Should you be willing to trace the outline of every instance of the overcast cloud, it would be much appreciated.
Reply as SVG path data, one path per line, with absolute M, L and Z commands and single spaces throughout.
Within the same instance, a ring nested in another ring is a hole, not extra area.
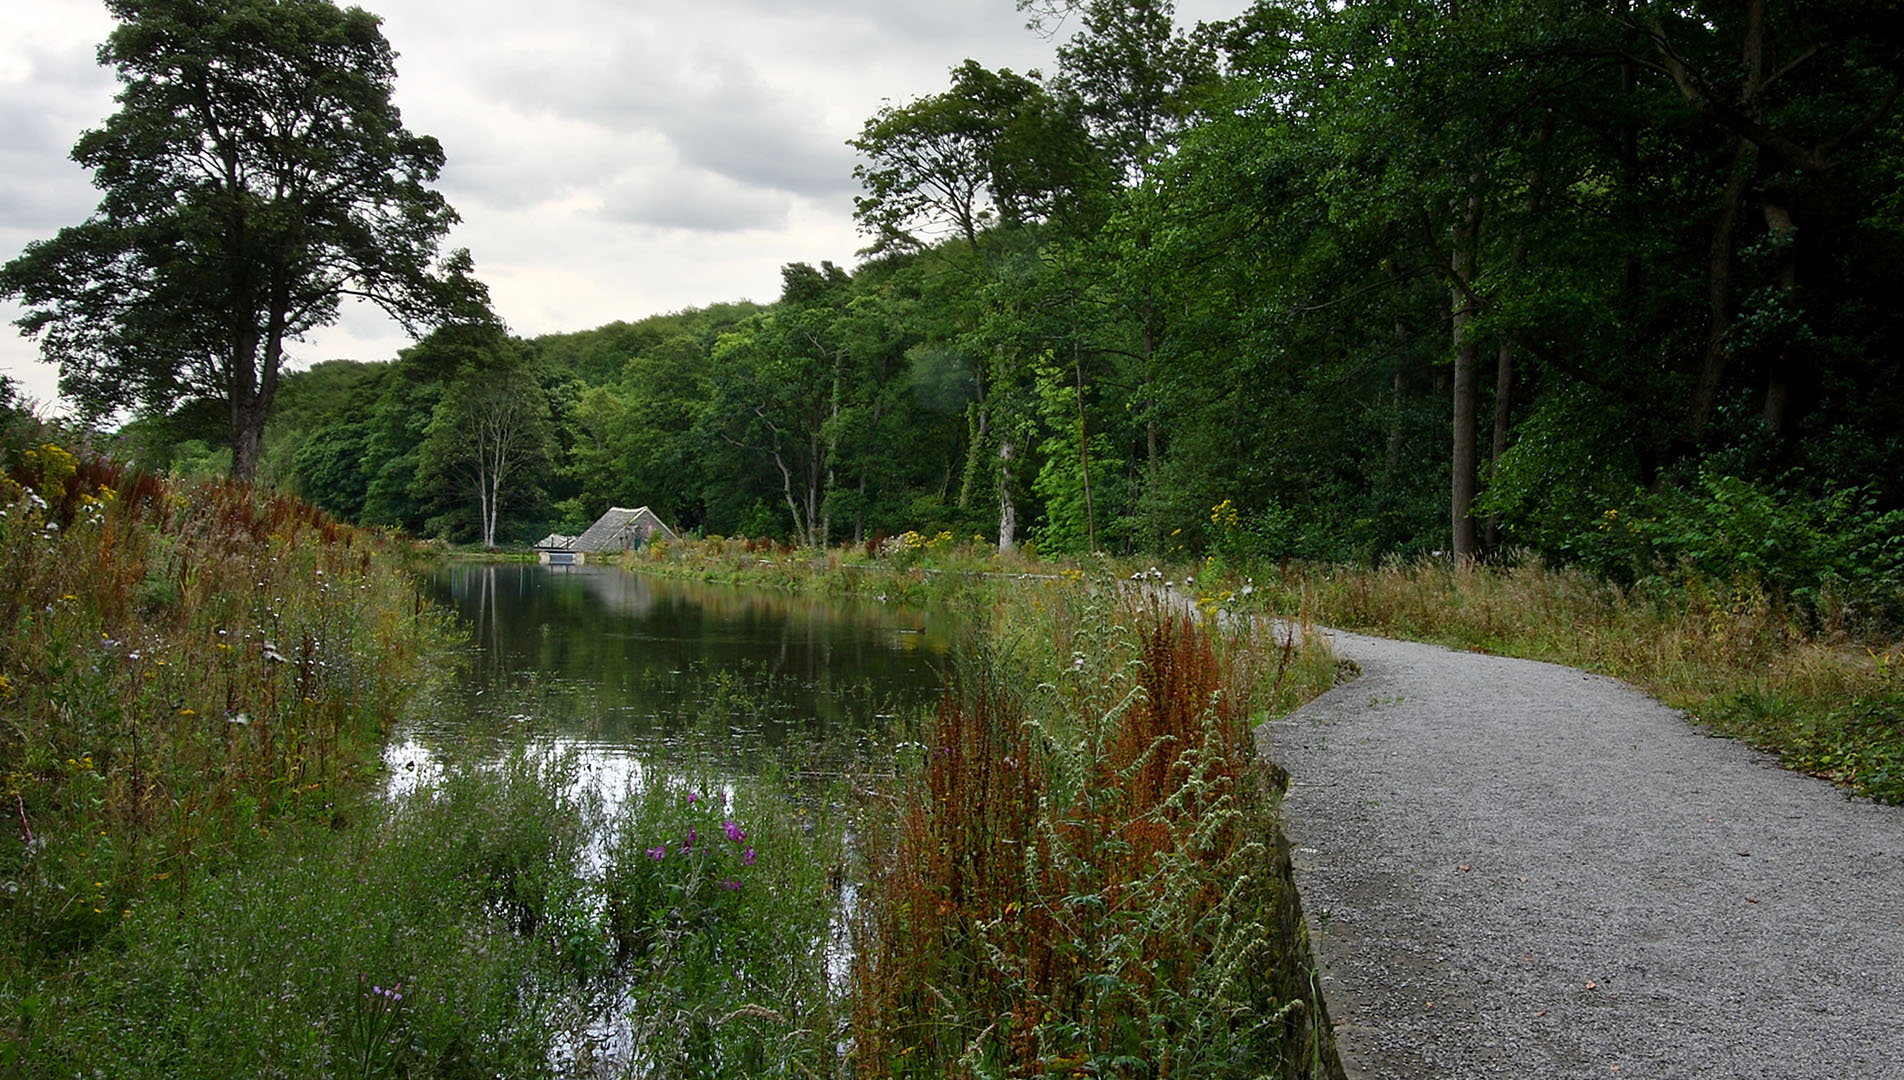
M 409 128 L 439 138 L 449 158 L 439 186 L 464 219 L 449 242 L 470 249 L 500 315 L 522 335 L 571 330 L 726 300 L 775 298 L 781 265 L 793 261 L 850 263 L 863 243 L 851 220 L 854 154 L 845 143 L 885 101 L 901 102 L 945 88 L 949 70 L 969 56 L 991 67 L 1050 69 L 1055 45 L 1027 30 L 1012 0 L 708 0 L 694 5 L 638 0 L 366 0 L 398 53 L 397 99 Z M 112 112 L 115 83 L 93 54 L 114 24 L 97 0 L 42 0 L 8 13 L 8 37 L 0 42 L 0 261 L 86 216 L 97 202 L 87 176 L 66 156 L 78 134 Z M 354 307 L 340 323 L 291 348 L 296 367 L 325 358 L 388 359 L 409 340 L 376 311 Z M 51 400 L 56 374 L 9 325 L 0 331 L 0 368 L 37 399 Z M 1182 20 L 1228 18 L 1244 0 L 1178 0 Z M 11 324 L 18 307 L 0 304 L 0 318 Z

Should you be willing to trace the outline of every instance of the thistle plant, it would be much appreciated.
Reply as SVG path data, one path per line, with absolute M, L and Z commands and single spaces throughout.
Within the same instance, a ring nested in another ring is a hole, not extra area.
M 360 974 L 351 994 L 343 1032 L 342 1068 L 339 1075 L 369 1080 L 378 1077 L 397 1075 L 402 1063 L 403 1044 L 401 1039 L 404 999 L 401 981 L 389 987 L 369 983 L 368 976 Z
M 726 787 L 654 768 L 621 804 L 605 875 L 606 923 L 626 985 L 623 1013 L 637 1073 L 729 1077 L 825 1075 L 831 1071 L 837 995 L 824 966 L 833 943 L 835 898 L 828 872 L 841 863 L 838 825 L 823 826 L 811 804 L 784 788 L 772 775 Z

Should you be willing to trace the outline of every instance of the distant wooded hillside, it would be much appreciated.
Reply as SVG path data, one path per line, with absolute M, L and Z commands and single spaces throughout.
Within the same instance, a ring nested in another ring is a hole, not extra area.
M 263 473 L 348 518 L 463 539 L 481 538 L 486 504 L 502 540 L 575 530 L 609 505 L 652 505 L 677 528 L 835 544 L 918 528 L 1058 551 L 1202 552 L 1335 558 L 1526 549 L 1626 578 L 1685 564 L 1815 589 L 1856 574 L 1897 577 L 1904 485 L 1904 307 L 1904 122 L 1898 107 L 1904 40 L 1891 4 L 1869 3 L 1259 3 L 1232 21 L 1181 34 L 1154 2 L 1072 4 L 1059 68 L 1046 78 L 963 64 L 940 93 L 880 110 L 857 138 L 867 259 L 856 268 L 789 264 L 777 302 L 718 306 L 524 342 L 491 330 L 444 330 L 386 365 L 327 364 L 286 379 Z

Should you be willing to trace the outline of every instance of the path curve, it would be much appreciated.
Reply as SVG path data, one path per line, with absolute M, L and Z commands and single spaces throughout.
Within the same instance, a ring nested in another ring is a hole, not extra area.
M 1848 800 L 1830 784 L 1779 769 L 1768 756 L 1695 730 L 1676 712 L 1617 681 L 1568 668 L 1325 630 L 1338 656 L 1357 662 L 1364 674 L 1257 732 L 1262 747 L 1292 774 L 1284 818 L 1344 1063 L 1350 1078 L 1596 1077 L 1904 1080 L 1904 809 Z

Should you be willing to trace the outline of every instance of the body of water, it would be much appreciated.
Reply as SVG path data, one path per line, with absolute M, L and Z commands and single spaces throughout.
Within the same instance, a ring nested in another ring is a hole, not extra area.
M 836 760 L 858 742 L 883 732 L 893 718 L 937 703 L 960 622 L 947 612 L 651 577 L 608 567 L 449 563 L 430 573 L 429 592 L 469 624 L 472 650 L 459 690 L 430 721 L 392 745 L 392 766 L 410 770 L 459 740 L 492 733 L 501 725 L 526 725 L 533 739 L 559 749 L 573 748 L 607 780 L 622 779 L 656 756 L 718 752 L 725 772 L 752 772 L 766 755 L 779 755 L 784 768 L 804 768 L 809 760 Z

